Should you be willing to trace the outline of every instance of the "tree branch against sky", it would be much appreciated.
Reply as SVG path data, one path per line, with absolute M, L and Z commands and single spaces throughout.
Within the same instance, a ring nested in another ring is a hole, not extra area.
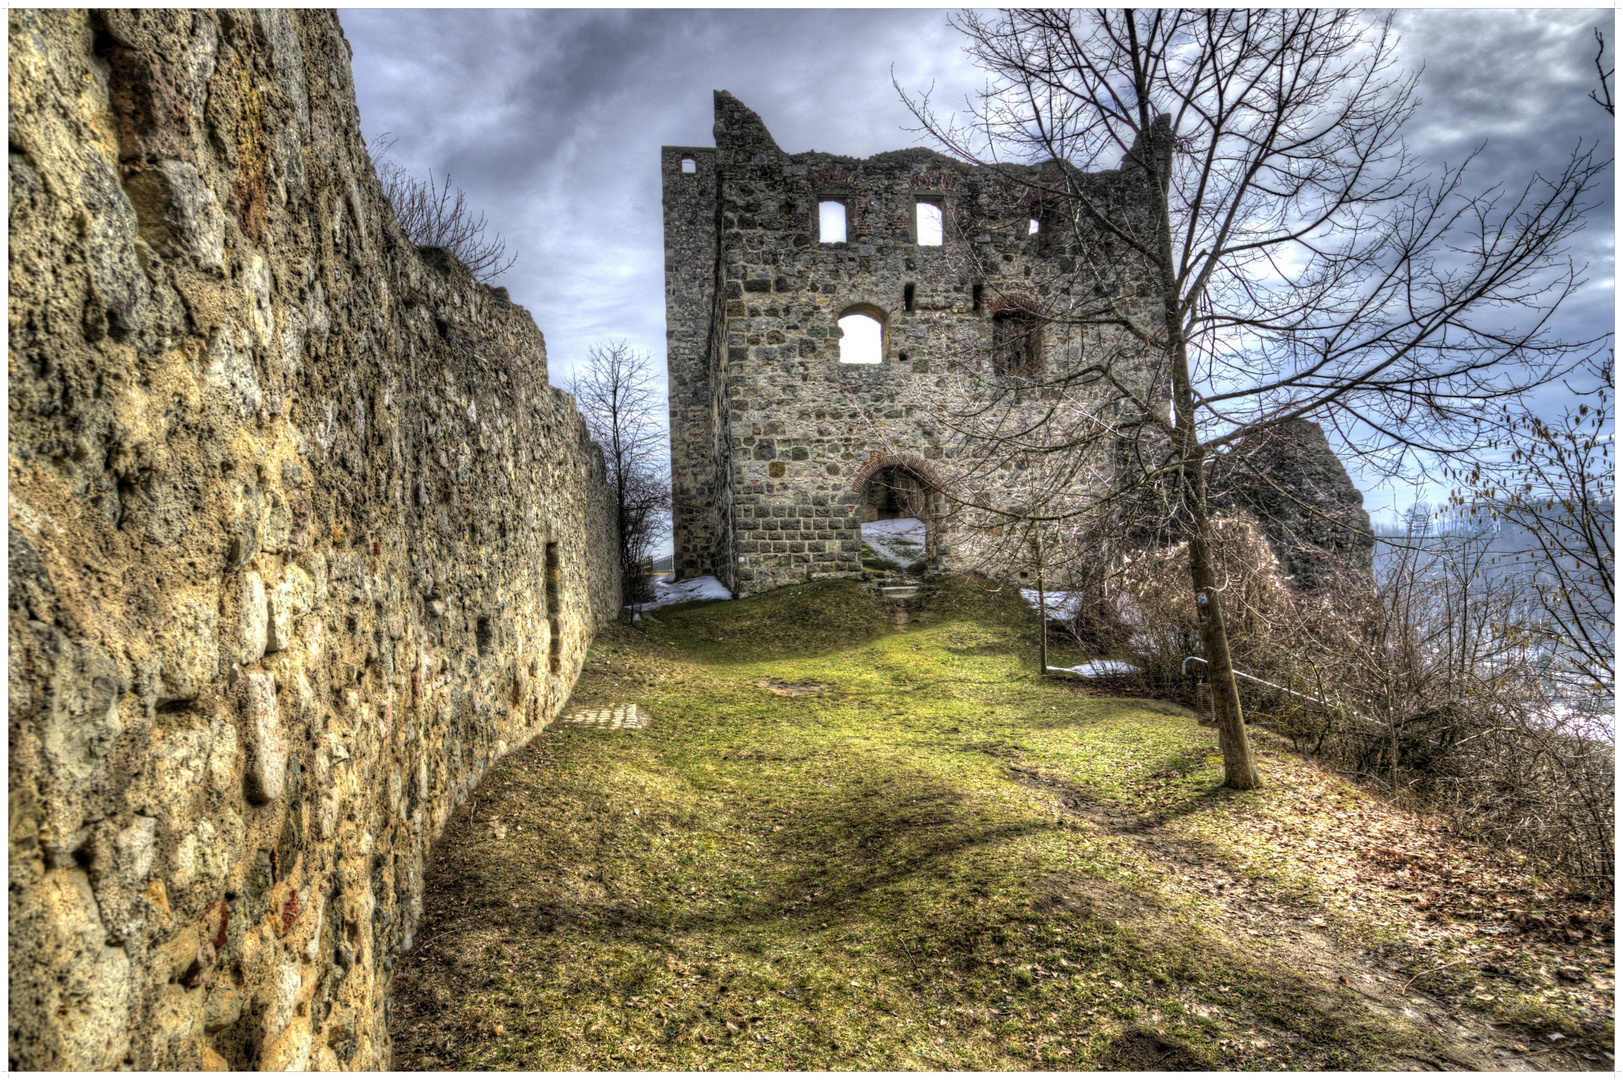
M 1148 313 L 1111 284 L 1111 260 L 1077 259 L 1070 295 L 1096 298 L 1058 319 L 1118 328 L 1161 355 L 1174 407 L 1168 417 L 1139 402 L 1133 437 L 1168 449 L 1144 457 L 1149 473 L 1173 475 L 1224 741 L 1226 783 L 1243 788 L 1259 783 L 1245 736 L 1212 558 L 1205 474 L 1213 457 L 1283 421 L 1312 417 L 1334 427 L 1347 450 L 1393 473 L 1487 446 L 1484 409 L 1520 397 L 1570 370 L 1597 343 L 1566 340 L 1551 330 L 1551 315 L 1584 279 L 1566 245 L 1583 226 L 1606 162 L 1579 142 L 1558 169 L 1475 189 L 1470 158 L 1428 172 L 1408 151 L 1403 132 L 1417 115 L 1416 78 L 1397 69 L 1390 22 L 1334 10 L 1021 11 L 955 16 L 988 83 L 963 124 L 939 115 L 925 96 L 908 102 L 927 131 L 957 157 L 979 164 L 1063 162 L 1026 186 L 1084 251 L 1107 239 L 1142 261 L 1159 292 Z M 1100 204 L 1082 175 L 1122 164 L 1144 170 L 1151 207 L 1146 217 L 1125 217 Z M 1105 431 L 1082 427 L 1024 432 L 1022 453 L 1065 456 Z M 1106 356 L 1083 360 L 1091 375 L 1130 390 Z

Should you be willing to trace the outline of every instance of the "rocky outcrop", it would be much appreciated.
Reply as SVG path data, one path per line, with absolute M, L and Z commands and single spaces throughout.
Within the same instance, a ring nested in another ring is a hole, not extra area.
M 1296 589 L 1311 593 L 1333 588 L 1364 590 L 1373 585 L 1373 534 L 1363 498 L 1317 423 L 1304 419 L 1277 424 L 1243 442 L 1214 462 L 1208 484 L 1213 511 L 1246 513 L 1259 523 L 1283 571 Z
M 396 227 L 362 143 L 343 33 L 331 12 L 13 11 L 10 15 L 9 1064 L 13 1069 L 376 1068 L 389 1064 L 384 997 L 393 956 L 411 941 L 427 846 L 490 763 L 543 727 L 566 698 L 594 628 L 619 608 L 611 518 L 600 461 L 569 398 L 548 386 L 543 339 L 528 315 L 441 252 L 415 250 Z

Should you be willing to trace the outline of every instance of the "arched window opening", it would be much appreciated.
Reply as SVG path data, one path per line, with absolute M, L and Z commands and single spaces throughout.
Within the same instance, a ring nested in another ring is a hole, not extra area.
M 838 322 L 841 333 L 839 340 L 841 364 L 880 364 L 883 358 L 883 325 L 876 317 L 858 312 L 854 312 L 841 317 Z
M 943 220 L 941 207 L 936 204 L 922 201 L 917 203 L 916 230 L 918 246 L 941 246 L 943 242 Z
M 1028 311 L 1014 309 L 1001 312 L 993 316 L 993 369 L 996 377 L 1033 377 L 1042 374 L 1040 330 L 1037 317 Z
M 832 243 L 847 242 L 847 208 L 843 201 L 828 199 L 819 201 L 819 239 L 821 243 Z

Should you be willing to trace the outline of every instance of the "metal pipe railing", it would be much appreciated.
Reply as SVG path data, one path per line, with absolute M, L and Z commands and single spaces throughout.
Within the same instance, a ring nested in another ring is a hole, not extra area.
M 1320 705 L 1325 708 L 1342 710 L 1366 722 L 1385 727 L 1384 723 L 1347 708 L 1290 689 L 1235 669 L 1231 669 L 1234 676 L 1265 686 Z M 1210 665 L 1203 657 L 1189 656 L 1184 658 L 1180 669 L 1183 676 L 1188 676 L 1187 664 L 1192 661 Z

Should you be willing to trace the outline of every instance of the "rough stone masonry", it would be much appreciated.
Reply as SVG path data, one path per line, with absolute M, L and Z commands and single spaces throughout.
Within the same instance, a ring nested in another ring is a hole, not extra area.
M 818 152 L 784 153 L 757 115 L 724 90 L 715 92 L 715 148 L 666 146 L 662 153 L 675 576 L 714 575 L 740 595 L 814 578 L 861 575 L 861 524 L 878 516 L 913 516 L 927 522 L 926 557 L 930 569 L 968 568 L 972 541 L 955 522 L 943 490 L 953 451 L 928 403 L 941 400 L 953 372 L 970 368 L 994 380 L 1075 371 L 1085 357 L 1109 352 L 1120 358 L 1114 372 L 1158 411 L 1171 400 L 1165 358 L 1116 327 L 1082 326 L 1064 316 L 1093 301 L 1072 293 L 1081 260 L 1106 269 L 1095 285 L 1153 324 L 1154 275 L 1099 228 L 1090 235 L 1059 227 L 1041 192 L 1062 188 L 1048 165 L 972 167 L 925 149 L 894 151 L 860 159 Z M 1244 477 L 1227 484 L 1221 509 L 1254 514 L 1304 588 L 1328 582 L 1327 566 L 1350 562 L 1367 578 L 1371 541 L 1361 498 L 1315 424 L 1308 420 L 1246 448 Z M 1118 169 L 1066 176 L 1119 221 L 1135 229 L 1150 209 L 1150 176 L 1129 153 Z M 842 321 L 852 314 L 871 318 L 881 341 L 875 363 L 842 363 Z M 1023 482 L 1014 474 L 997 477 L 1004 490 L 954 492 L 968 501 L 1000 501 Z M 1119 409 L 1122 400 L 1099 383 L 1097 409 Z M 825 203 L 844 219 L 844 233 L 826 233 Z M 925 233 L 927 211 L 943 222 L 940 239 Z M 1171 154 L 1169 137 L 1151 152 Z
M 548 386 L 544 341 L 529 316 L 440 250 L 415 250 L 395 225 L 362 142 L 344 33 L 330 12 L 12 11 L 9 15 L 10 348 L 9 1067 L 13 1069 L 387 1068 L 386 991 L 393 955 L 411 943 L 426 848 L 490 763 L 546 725 L 566 698 L 594 628 L 619 608 L 612 519 L 600 461 L 569 398 Z

